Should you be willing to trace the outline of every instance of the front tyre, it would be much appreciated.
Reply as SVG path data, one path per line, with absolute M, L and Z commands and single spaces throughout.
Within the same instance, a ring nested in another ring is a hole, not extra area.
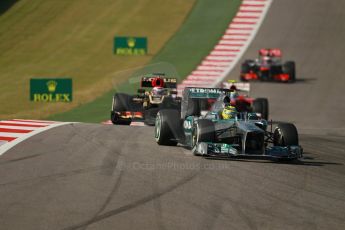
M 275 146 L 283 146 L 281 147 L 288 146 L 297 146 L 299 145 L 299 141 L 297 129 L 294 124 L 288 123 L 280 123 L 282 124 L 278 124 L 273 134 L 273 142 Z
M 197 121 L 197 122 L 193 132 L 192 140 L 191 145 L 192 143 L 193 154 L 196 155 L 200 155 L 199 151 L 198 153 L 197 150 L 197 145 L 202 142 L 211 142 L 211 143 L 215 142 L 215 128 L 214 124 L 211 120 L 205 119 L 201 119 Z

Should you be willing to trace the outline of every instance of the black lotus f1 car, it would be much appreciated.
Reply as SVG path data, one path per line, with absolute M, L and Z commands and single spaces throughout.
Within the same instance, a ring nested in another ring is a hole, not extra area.
M 133 121 L 143 121 L 147 125 L 154 125 L 156 115 L 159 110 L 165 108 L 169 108 L 180 109 L 180 99 L 177 95 L 177 78 L 167 78 L 163 73 L 156 73 L 141 77 L 141 86 L 138 90 L 136 95 L 130 95 L 122 93 L 116 93 L 113 97 L 111 115 L 111 120 L 113 124 L 120 125 L 129 125 Z

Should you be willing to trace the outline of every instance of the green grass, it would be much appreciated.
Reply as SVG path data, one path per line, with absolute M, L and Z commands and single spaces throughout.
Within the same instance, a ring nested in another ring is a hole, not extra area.
M 184 23 L 178 31 L 166 44 L 157 55 L 154 56 L 149 65 L 138 69 L 134 69 L 123 72 L 117 74 L 118 77 L 123 78 L 123 76 L 132 76 L 127 82 L 120 84 L 114 85 L 114 89 L 93 101 L 65 113 L 57 114 L 49 117 L 48 119 L 66 121 L 99 122 L 109 119 L 112 96 L 115 91 L 134 92 L 139 84 L 138 79 L 134 76 L 138 76 L 142 73 L 159 72 L 164 72 L 171 76 L 176 76 L 181 80 L 189 74 L 212 49 L 224 32 L 229 23 L 234 16 L 242 0 L 219 0 L 215 1 L 209 0 L 198 0 Z
M 161 0 L 103 0 L 99 1 L 91 0 L 20 0 L 11 5 L 13 0 L 0 0 L 0 7 L 0 92 L 0 119 L 19 118 L 41 119 L 53 114 L 64 112 L 80 106 L 92 101 L 113 89 L 113 83 L 124 81 L 129 75 L 115 74 L 127 69 L 132 69 L 146 64 L 160 51 L 163 46 L 179 28 L 192 8 L 196 0 L 166 0 L 163 5 Z M 51 77 L 71 77 L 73 81 L 73 90 L 74 101 L 70 103 L 35 103 L 29 101 L 29 78 L 49 78 Z M 125 57 L 113 55 L 113 37 L 117 36 L 147 36 L 149 40 L 149 55 Z M 92 113 L 88 112 L 82 115 L 87 117 Z
M 191 72 L 212 49 L 220 39 L 229 23 L 235 15 L 242 0 L 219 0 L 215 1 L 207 0 L 200 0 L 194 7 L 191 13 L 179 31 L 175 35 L 153 59 L 152 62 L 168 62 L 175 66 L 180 76 L 185 77 Z

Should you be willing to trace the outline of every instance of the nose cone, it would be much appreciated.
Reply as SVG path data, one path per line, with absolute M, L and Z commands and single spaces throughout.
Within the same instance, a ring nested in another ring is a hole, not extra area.
M 237 124 L 238 130 L 244 133 L 248 133 L 252 132 L 259 133 L 264 133 L 264 130 L 263 130 L 257 126 L 256 127 L 255 123 L 248 121 L 237 121 Z

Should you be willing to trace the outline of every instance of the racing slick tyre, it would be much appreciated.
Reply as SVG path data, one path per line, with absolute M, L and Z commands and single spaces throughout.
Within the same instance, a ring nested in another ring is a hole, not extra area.
M 158 112 L 156 117 L 155 124 L 155 131 L 154 129 L 156 143 L 157 142 L 159 145 L 176 146 L 178 142 L 178 140 L 181 136 L 182 130 L 182 128 L 180 120 L 180 112 L 177 110 L 167 109 L 163 109 Z
M 125 119 L 120 117 L 119 114 L 115 113 L 117 112 L 111 111 L 111 120 L 114 125 L 130 125 L 131 123 L 131 119 Z
M 284 72 L 288 74 L 289 74 L 290 78 L 289 82 L 295 82 L 296 80 L 295 66 L 295 62 L 291 61 L 287 61 L 284 65 Z
M 128 111 L 129 109 L 130 96 L 126 94 L 120 93 L 118 93 L 113 96 L 112 110 L 111 113 L 111 120 L 113 124 L 120 125 L 130 125 L 131 121 L 131 119 L 129 119 L 121 118 L 117 112 Z
M 144 111 L 144 124 L 145 124 L 149 126 L 153 126 L 155 125 L 155 121 L 157 114 L 159 110 L 159 108 L 157 107 L 155 108 L 149 108 Z
M 188 101 L 188 105 L 187 105 L 185 117 L 192 116 L 200 116 L 201 111 L 200 108 L 200 100 L 196 99 L 189 98 Z
M 171 97 L 165 97 L 163 101 L 159 106 L 159 109 L 175 109 L 180 110 L 181 105 L 180 104 L 180 103 L 176 101 L 177 100 Z
M 258 98 L 254 100 L 253 105 L 253 112 L 261 113 L 263 119 L 267 120 L 268 118 L 269 112 L 269 108 L 268 99 L 266 98 Z
M 211 120 L 205 119 L 201 119 L 197 121 L 196 126 L 194 129 L 192 137 L 192 144 L 193 154 L 195 155 L 199 155 L 201 154 L 196 151 L 196 145 L 201 142 L 215 142 L 215 128 L 214 124 Z
M 167 109 L 174 110 L 180 110 L 181 105 L 175 99 L 171 97 L 165 97 L 162 103 L 157 107 L 150 108 L 144 111 L 144 115 L 145 119 L 144 118 L 144 123 L 149 126 L 154 126 L 156 117 L 159 110 Z
M 284 146 L 299 145 L 298 133 L 296 128 L 294 124 L 288 123 L 282 123 L 278 124 L 274 131 L 273 136 L 273 144 L 276 146 Z

